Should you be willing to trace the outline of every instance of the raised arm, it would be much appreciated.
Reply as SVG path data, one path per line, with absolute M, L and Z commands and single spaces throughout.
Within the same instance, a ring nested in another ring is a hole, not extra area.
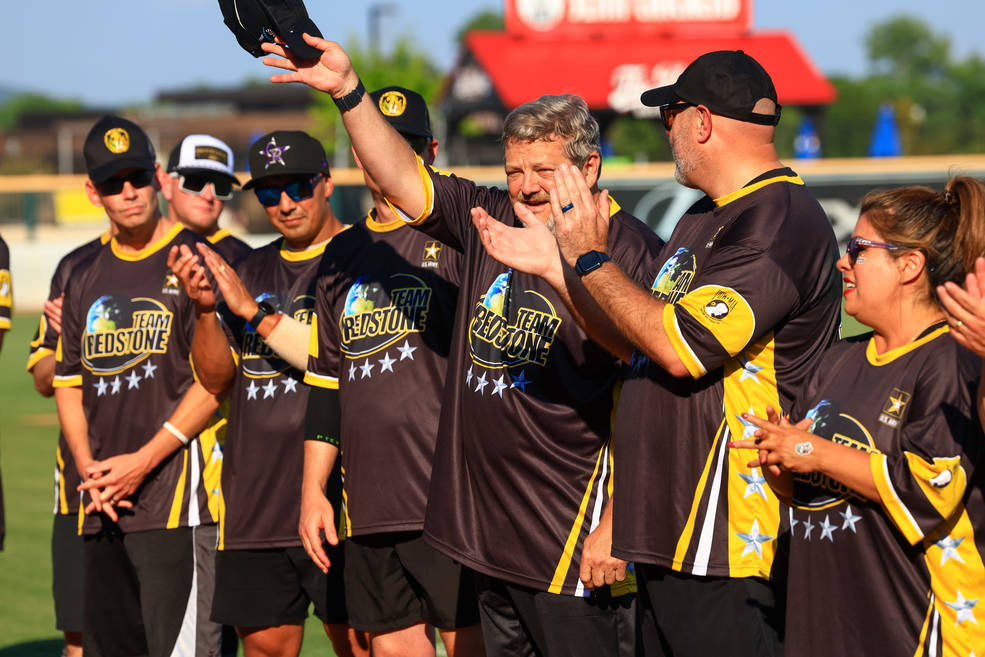
M 270 81 L 277 83 L 300 82 L 332 96 L 340 108 L 342 118 L 355 152 L 363 167 L 377 183 L 388 200 L 412 218 L 420 217 L 428 208 L 429 203 L 421 183 L 418 159 L 407 142 L 384 119 L 366 92 L 348 56 L 339 44 L 305 34 L 305 42 L 323 52 L 319 60 L 302 60 L 280 45 L 263 44 L 263 49 L 274 56 L 264 58 L 263 62 L 269 66 L 284 69 L 287 73 L 272 75 Z

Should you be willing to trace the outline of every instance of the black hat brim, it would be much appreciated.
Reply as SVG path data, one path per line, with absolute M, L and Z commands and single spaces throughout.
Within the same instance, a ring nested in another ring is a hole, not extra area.
M 643 93 L 640 98 L 643 105 L 651 107 L 659 107 L 671 104 L 680 99 L 676 92 L 676 85 L 669 85 L 652 89 Z
M 89 179 L 94 183 L 98 184 L 104 182 L 113 176 L 116 172 L 130 168 L 138 168 L 146 170 L 155 170 L 155 161 L 146 157 L 138 156 L 132 157 L 125 157 L 113 159 L 112 161 L 94 168 L 88 172 Z

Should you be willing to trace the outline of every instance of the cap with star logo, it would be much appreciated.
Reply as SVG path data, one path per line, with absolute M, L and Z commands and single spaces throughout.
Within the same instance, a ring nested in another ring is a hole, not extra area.
M 248 164 L 252 179 L 243 185 L 243 189 L 251 189 L 262 179 L 276 176 L 310 174 L 320 173 L 329 178 L 330 172 L 325 151 L 320 142 L 303 131 L 275 131 L 262 136 L 250 145 L 248 151 Z

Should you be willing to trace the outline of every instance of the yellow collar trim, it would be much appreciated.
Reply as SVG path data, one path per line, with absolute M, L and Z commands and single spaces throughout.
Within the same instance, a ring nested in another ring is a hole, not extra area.
M 103 246 L 112 239 L 112 234 L 110 229 L 106 229 L 99 237 L 100 242 Z
M 226 229 L 220 229 L 205 238 L 210 244 L 215 244 L 225 238 L 230 236 L 232 234 Z
M 367 228 L 371 231 L 379 233 L 391 232 L 399 229 L 407 225 L 407 222 L 398 219 L 394 221 L 386 223 L 381 223 L 375 219 L 375 209 L 371 209 L 367 214 L 365 223 Z
M 798 174 L 793 176 L 778 176 L 760 181 L 752 184 L 726 195 L 713 200 L 717 207 L 721 207 L 768 185 L 780 182 L 788 182 L 793 184 L 804 185 L 805 183 Z
M 866 357 L 869 363 L 875 366 L 880 366 L 888 364 L 900 357 L 909 353 L 949 331 L 949 327 L 946 325 L 939 328 L 927 335 L 917 340 L 882 354 L 878 354 L 876 350 L 874 337 L 870 339 L 866 348 Z
M 616 200 L 610 196 L 610 212 L 609 216 L 611 217 L 622 209 Z
M 128 252 L 122 251 L 117 239 L 114 235 L 110 243 L 114 255 L 122 260 L 129 261 L 138 261 L 148 257 L 168 245 L 184 228 L 180 222 L 176 222 L 174 226 L 162 237 L 139 251 L 135 252 Z

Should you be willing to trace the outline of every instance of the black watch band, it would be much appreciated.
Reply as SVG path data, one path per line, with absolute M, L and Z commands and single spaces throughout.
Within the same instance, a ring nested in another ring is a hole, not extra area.
M 254 331 L 258 331 L 258 326 L 265 317 L 272 314 L 276 314 L 278 311 L 275 307 L 266 301 L 260 301 L 258 304 L 258 309 L 256 313 L 249 321 L 249 325 Z
M 575 264 L 575 270 L 579 277 L 581 277 L 599 268 L 602 264 L 611 260 L 607 254 L 593 250 L 585 253 L 578 257 Z
M 359 104 L 366 91 L 361 79 L 357 79 L 357 85 L 350 93 L 338 98 L 333 97 L 334 102 L 341 112 L 347 111 Z

